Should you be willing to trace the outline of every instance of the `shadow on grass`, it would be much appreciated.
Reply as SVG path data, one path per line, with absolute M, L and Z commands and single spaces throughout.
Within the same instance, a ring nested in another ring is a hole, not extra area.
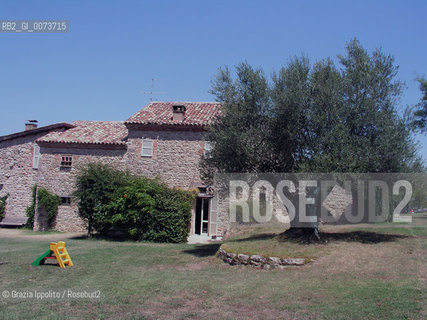
M 308 244 L 312 243 L 323 244 L 336 241 L 357 242 L 367 244 L 373 244 L 394 241 L 401 239 L 408 238 L 409 236 L 398 234 L 386 234 L 367 231 L 353 231 L 349 232 L 319 232 L 320 240 L 309 235 L 303 235 L 299 234 L 295 236 L 290 236 L 285 232 L 280 234 L 272 233 L 265 233 L 252 235 L 244 238 L 234 239 L 229 240 L 226 242 L 241 242 L 261 240 L 270 240 L 275 239 L 280 242 L 292 242 L 302 244 Z
M 351 242 L 357 242 L 365 244 L 376 244 L 378 243 L 395 241 L 401 239 L 408 238 L 409 236 L 398 234 L 386 234 L 367 231 L 353 231 L 349 232 L 338 232 L 334 233 L 326 232 L 319 232 L 320 241 L 311 237 L 299 237 L 293 238 L 287 237 L 285 233 L 279 234 L 278 237 L 279 242 L 287 242 L 287 241 L 300 243 L 303 244 L 317 243 L 324 244 L 330 242 L 340 241 Z
M 70 239 L 77 240 L 103 240 L 117 242 L 123 242 L 130 241 L 135 242 L 137 241 L 129 236 L 130 235 L 124 234 L 92 234 L 89 238 L 88 236 L 84 234 L 84 235 L 75 236 L 70 238 Z
M 185 253 L 193 255 L 199 257 L 204 257 L 213 256 L 218 252 L 220 245 L 221 247 L 221 243 L 212 243 L 210 244 L 205 244 L 197 245 L 192 249 L 183 250 L 182 252 Z
M 74 236 L 69 238 L 69 239 L 76 240 L 84 240 L 91 239 L 89 238 L 85 235 L 81 235 L 79 236 Z
M 42 267 L 46 266 L 51 267 L 55 267 L 60 268 L 59 263 L 43 263 L 37 266 L 31 266 L 34 267 Z
M 241 242 L 257 240 L 269 240 L 274 238 L 278 236 L 277 235 L 276 233 L 263 233 L 261 234 L 255 234 L 245 238 L 233 239 L 227 240 L 227 242 Z

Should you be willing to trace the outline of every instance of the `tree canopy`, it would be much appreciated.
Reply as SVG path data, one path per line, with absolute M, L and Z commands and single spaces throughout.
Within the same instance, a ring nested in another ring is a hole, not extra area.
M 422 78 L 419 78 L 418 80 L 420 84 L 420 89 L 422 93 L 422 97 L 420 102 L 419 103 L 416 107 L 417 108 L 414 113 L 414 119 L 413 123 L 416 128 L 420 129 L 421 132 L 426 133 L 427 133 L 427 80 Z
M 411 135 L 410 125 L 397 113 L 403 84 L 397 79 L 398 67 L 394 65 L 394 58 L 378 50 L 370 53 L 355 39 L 346 44 L 346 54 L 338 56 L 339 68 L 328 58 L 312 64 L 306 56 L 295 57 L 268 78 L 261 68 L 255 68 L 246 62 L 236 65 L 234 76 L 228 67 L 220 68 L 212 82 L 211 92 L 223 106 L 223 114 L 220 120 L 211 126 L 205 139 L 213 144 L 213 149 L 201 162 L 202 174 L 205 179 L 210 180 L 213 172 L 407 172 L 422 170 L 421 161 L 416 152 L 416 147 Z

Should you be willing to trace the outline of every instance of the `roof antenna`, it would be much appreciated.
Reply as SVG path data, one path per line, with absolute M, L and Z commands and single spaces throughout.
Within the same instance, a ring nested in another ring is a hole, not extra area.
M 151 83 L 150 90 L 148 91 L 143 91 L 143 94 L 149 94 L 150 96 L 150 104 L 153 100 L 153 94 L 165 94 L 165 92 L 155 92 L 153 91 L 154 87 L 154 81 L 159 80 L 161 80 L 157 78 L 153 78 L 151 79 Z

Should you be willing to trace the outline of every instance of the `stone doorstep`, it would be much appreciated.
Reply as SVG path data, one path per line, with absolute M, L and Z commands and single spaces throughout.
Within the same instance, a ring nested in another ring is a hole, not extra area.
M 245 254 L 239 254 L 227 252 L 221 247 L 217 254 L 223 261 L 231 265 L 249 265 L 265 270 L 270 270 L 276 268 L 282 269 L 286 266 L 300 266 L 304 265 L 307 261 L 302 258 L 295 258 L 281 259 L 277 257 L 266 257 L 259 255 L 254 255 L 250 256 Z
M 222 240 L 222 237 L 217 237 L 213 238 L 212 236 L 198 235 L 190 235 L 188 238 L 187 243 L 190 244 L 200 244 L 217 242 Z

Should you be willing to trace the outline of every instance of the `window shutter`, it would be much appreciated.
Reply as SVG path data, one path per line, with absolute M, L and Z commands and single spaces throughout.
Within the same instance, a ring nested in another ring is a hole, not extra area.
M 34 144 L 33 157 L 33 169 L 38 169 L 39 167 L 40 152 L 40 148 L 38 144 Z
M 153 141 L 150 139 L 143 139 L 142 141 L 141 156 L 148 157 L 152 157 L 153 153 Z
M 210 213 L 209 222 L 209 236 L 216 235 L 217 235 L 217 226 L 218 206 L 218 201 L 216 197 L 215 197 L 211 199 Z

